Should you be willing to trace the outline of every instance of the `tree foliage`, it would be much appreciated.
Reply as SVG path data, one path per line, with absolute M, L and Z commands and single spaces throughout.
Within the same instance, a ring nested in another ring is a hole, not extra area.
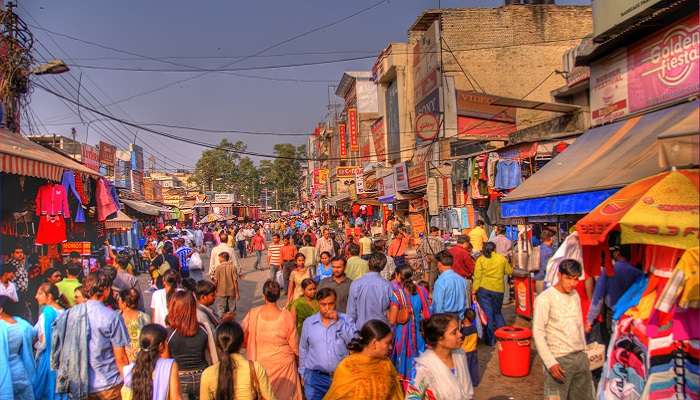
M 232 143 L 224 138 L 217 147 L 203 152 L 196 164 L 194 174 L 189 180 L 196 183 L 202 190 L 207 191 L 212 189 L 217 192 L 228 193 L 234 193 L 241 199 L 249 203 L 258 203 L 263 188 L 268 189 L 270 194 L 270 206 L 277 204 L 281 209 L 288 209 L 298 198 L 301 181 L 302 160 L 306 154 L 306 145 L 296 146 L 292 144 L 276 144 L 274 148 L 275 160 L 262 160 L 257 167 L 253 160 L 238 153 L 247 149 L 246 144 L 240 141 Z

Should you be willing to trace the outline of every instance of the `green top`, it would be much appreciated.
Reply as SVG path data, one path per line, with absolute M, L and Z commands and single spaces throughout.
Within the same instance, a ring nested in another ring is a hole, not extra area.
M 318 302 L 314 300 L 310 302 L 304 297 L 300 297 L 289 304 L 287 308 L 290 312 L 293 308 L 297 316 L 296 317 L 297 334 L 300 338 L 303 324 L 304 320 L 319 311 L 319 307 Z
M 76 279 L 64 278 L 59 282 L 55 284 L 58 289 L 60 293 L 67 301 L 70 306 L 73 306 L 75 303 L 75 292 L 76 288 L 80 287 L 81 283 Z
M 345 273 L 347 277 L 354 281 L 358 279 L 362 276 L 369 271 L 368 265 L 367 261 L 358 256 L 352 256 L 347 260 L 347 264 L 346 268 Z
M 500 254 L 493 252 L 490 258 L 487 258 L 483 255 L 476 260 L 473 278 L 473 292 L 475 293 L 480 287 L 494 292 L 504 292 L 504 276 L 511 275 L 513 271 L 512 267 L 506 258 Z

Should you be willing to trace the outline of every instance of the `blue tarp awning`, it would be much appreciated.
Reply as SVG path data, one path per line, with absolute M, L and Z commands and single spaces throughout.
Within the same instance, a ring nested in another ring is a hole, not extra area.
M 700 101 L 696 100 L 588 130 L 571 145 L 518 187 L 501 200 L 501 217 L 508 218 L 576 214 L 586 214 L 619 189 L 632 182 L 662 172 L 659 162 L 659 135 L 697 133 Z

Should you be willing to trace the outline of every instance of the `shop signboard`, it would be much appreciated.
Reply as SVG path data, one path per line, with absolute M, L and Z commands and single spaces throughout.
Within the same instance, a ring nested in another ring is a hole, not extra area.
M 154 182 L 153 180 L 148 178 L 144 178 L 143 180 L 144 194 L 144 199 L 148 201 L 152 201 L 155 200 L 154 197 Z
M 662 0 L 594 0 L 592 4 L 594 31 L 595 36 L 600 35 L 623 22 L 641 13 Z
M 81 144 L 81 159 L 83 164 L 87 167 L 95 171 L 99 171 L 99 155 L 97 149 L 93 146 L 86 144 Z
M 417 104 L 439 86 L 438 72 L 438 68 L 440 64 L 440 43 L 439 20 L 435 20 L 418 40 L 413 49 L 413 63 L 414 97 Z
M 428 161 L 431 153 L 432 146 L 424 146 L 416 150 L 411 164 L 407 166 L 408 184 L 410 189 L 425 186 L 427 181 L 426 168 L 426 161 Z
M 235 202 L 235 194 L 231 193 L 215 193 L 213 197 L 213 202 L 220 203 L 231 203 Z
M 313 186 L 317 186 L 320 184 L 319 179 L 319 170 L 317 169 L 313 169 L 312 174 L 312 178 Z
M 131 154 L 131 169 L 138 171 L 143 171 L 144 169 L 143 148 L 141 146 L 134 144 L 130 144 L 129 147 Z
M 629 113 L 628 100 L 627 71 L 627 64 L 626 49 L 624 48 L 606 59 L 594 63 L 591 67 L 591 76 L 590 80 L 591 96 L 591 118 L 593 126 L 612 121 Z
M 439 116 L 440 114 L 440 88 L 436 88 L 416 106 L 416 120 L 415 124 L 416 138 L 417 145 L 421 145 L 434 140 L 438 133 L 440 128 Z
M 350 147 L 350 151 L 355 152 L 359 151 L 358 131 L 357 118 L 357 109 L 353 107 L 349 108 L 347 112 L 348 124 L 349 137 Z
M 386 160 L 385 134 L 384 133 L 384 122 L 383 118 L 379 118 L 372 124 L 371 128 L 371 132 L 374 145 L 375 153 L 378 161 L 382 162 Z
M 420 213 L 411 213 L 408 217 L 412 232 L 413 232 L 414 237 L 421 233 L 427 233 L 427 228 L 424 216 Z
M 438 195 L 438 183 L 436 178 L 432 177 L 428 179 L 426 191 L 428 203 L 428 211 L 429 215 L 438 215 L 439 210 Z
M 359 113 L 374 113 L 378 112 L 378 106 L 376 85 L 374 81 L 364 80 L 357 80 L 355 84 L 358 110 Z
M 457 115 L 493 121 L 497 121 L 516 124 L 516 108 L 492 105 L 496 97 L 472 91 L 468 91 L 456 90 Z
M 395 179 L 394 174 L 392 173 L 385 176 L 382 178 L 383 196 L 389 196 L 394 195 L 396 194 Z
M 137 171 L 131 170 L 131 192 L 138 194 L 142 196 L 144 195 L 143 174 L 141 171 Z
M 102 141 L 99 141 L 99 162 L 102 164 L 113 167 L 115 163 L 116 151 L 116 146 L 110 144 Z
M 396 163 L 393 167 L 395 178 L 395 186 L 397 191 L 402 191 L 409 190 L 408 177 L 407 169 L 405 161 L 397 164 Z
M 355 175 L 355 179 L 356 193 L 359 194 L 363 194 L 367 193 L 365 184 L 364 175 L 361 171 L 360 173 L 359 173 Z
M 336 167 L 336 178 L 354 178 L 357 173 L 361 173 L 362 172 L 362 168 L 357 166 L 339 166 L 341 167 Z
M 70 255 L 70 253 L 75 252 L 79 253 L 82 256 L 91 256 L 91 242 L 65 242 L 61 244 L 61 251 L 62 255 Z
M 363 164 L 370 162 L 371 148 L 371 138 L 365 132 L 361 132 L 359 142 L 360 140 L 360 159 Z M 364 129 L 360 131 L 367 131 Z
M 318 178 L 319 184 L 326 185 L 328 181 L 329 176 L 329 172 L 327 168 L 320 168 L 318 171 Z
M 346 124 L 344 123 L 339 123 L 338 125 L 339 143 L 339 148 L 340 146 L 339 153 L 341 158 L 347 158 L 347 149 L 346 128 Z
M 630 112 L 641 110 L 672 100 L 697 93 L 700 89 L 700 34 L 698 23 L 698 12 L 692 15 L 630 47 L 627 55 L 629 102 L 629 108 Z
M 463 116 L 458 116 L 457 120 L 458 136 L 463 139 L 483 139 L 487 138 L 496 139 L 507 139 L 509 135 L 517 131 L 517 125 L 514 123 L 509 123 Z
M 161 183 L 157 181 L 153 181 L 153 196 L 155 201 L 162 202 L 163 200 L 163 196 Z

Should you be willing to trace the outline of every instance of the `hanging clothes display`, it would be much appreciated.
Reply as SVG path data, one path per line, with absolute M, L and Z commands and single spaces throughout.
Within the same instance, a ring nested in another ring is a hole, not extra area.
M 116 213 L 118 209 L 111 194 L 111 190 L 104 178 L 100 178 L 97 182 L 96 193 L 96 201 L 97 217 L 98 221 L 103 222 L 111 215 Z
M 509 190 L 519 186 L 522 181 L 522 175 L 520 163 L 516 160 L 508 159 L 502 159 L 497 162 L 494 187 L 497 189 L 502 189 Z
M 74 221 L 77 223 L 84 223 L 86 220 L 83 208 L 83 204 L 80 193 L 77 190 L 76 185 L 75 174 L 71 170 L 66 170 L 63 174 L 61 184 L 65 187 L 66 191 L 72 193 L 75 198 L 77 205 Z
M 39 188 L 36 198 L 36 215 L 39 216 L 39 225 L 36 240 L 36 244 L 58 244 L 66 241 L 66 226 L 64 218 L 70 218 L 70 213 L 67 196 L 66 188 L 59 184 L 50 183 L 44 185 Z

